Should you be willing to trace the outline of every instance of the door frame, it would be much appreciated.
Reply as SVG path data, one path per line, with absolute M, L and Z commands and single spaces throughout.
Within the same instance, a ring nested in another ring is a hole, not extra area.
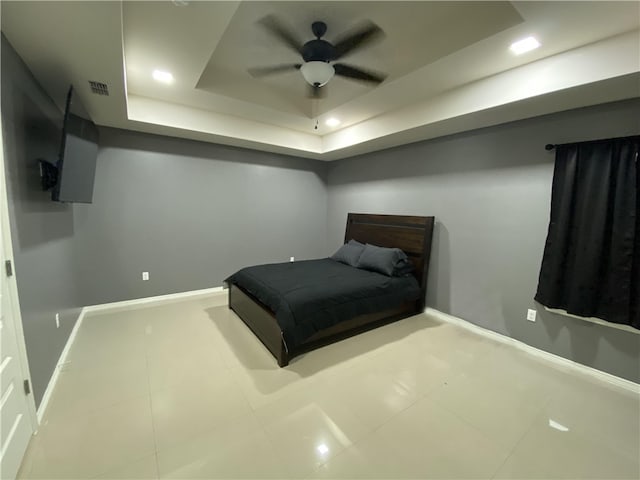
M 18 361 L 23 379 L 28 380 L 31 393 L 25 396 L 27 403 L 32 432 L 36 432 L 39 426 L 33 390 L 33 383 L 31 378 L 21 315 L 19 296 L 16 279 L 16 273 L 10 227 L 10 221 L 8 203 L 8 195 L 6 183 L 4 152 L 4 131 L 0 113 L 0 232 L 2 236 L 3 254 L 5 260 L 11 261 L 13 275 L 7 276 L 5 271 L 0 271 L 0 274 L 5 276 L 9 294 L 9 301 L 11 309 L 11 319 L 14 329 L 18 351 Z M 6 268 L 0 264 L 1 269 Z

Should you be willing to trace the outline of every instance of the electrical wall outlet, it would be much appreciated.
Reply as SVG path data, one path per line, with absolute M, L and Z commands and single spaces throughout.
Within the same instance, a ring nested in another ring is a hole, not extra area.
M 536 310 L 530 309 L 527 310 L 527 315 L 526 317 L 528 321 L 535 322 L 536 320 L 536 314 L 537 314 Z
M 59 328 L 60 326 L 60 322 L 59 313 L 56 313 L 55 316 L 56 328 Z
M 295 258 L 296 257 L 291 256 L 293 257 L 290 257 L 290 262 L 294 262 Z
M 149 279 L 149 272 L 142 272 L 142 280 L 144 281 L 148 281 Z

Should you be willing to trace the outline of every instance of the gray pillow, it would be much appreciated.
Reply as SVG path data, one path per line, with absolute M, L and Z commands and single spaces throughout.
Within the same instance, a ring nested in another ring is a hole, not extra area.
M 393 274 L 394 277 L 401 277 L 409 275 L 415 270 L 411 262 L 407 259 L 406 261 L 403 261 L 396 265 Z
M 365 245 L 361 243 L 354 240 L 350 240 L 349 242 L 341 246 L 330 258 L 336 261 L 355 267 L 357 266 L 360 256 L 365 249 Z
M 406 254 L 401 250 L 397 248 L 387 248 L 366 244 L 363 251 L 358 260 L 357 267 L 391 276 L 397 275 L 396 270 L 405 268 L 408 261 Z

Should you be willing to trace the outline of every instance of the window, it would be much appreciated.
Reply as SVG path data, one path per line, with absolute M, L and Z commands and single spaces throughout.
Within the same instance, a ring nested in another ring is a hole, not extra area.
M 535 300 L 548 308 L 557 308 L 582 317 L 596 317 L 613 323 L 626 324 L 640 330 L 640 231 L 638 219 L 640 197 L 638 193 L 639 175 L 637 164 L 640 145 L 640 136 L 561 145 L 557 146 L 552 191 L 550 222 Z

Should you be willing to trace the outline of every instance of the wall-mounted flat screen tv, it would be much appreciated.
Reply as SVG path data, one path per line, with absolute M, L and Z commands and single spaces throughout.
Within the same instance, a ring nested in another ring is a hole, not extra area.
M 56 181 L 52 189 L 52 200 L 62 202 L 92 203 L 95 174 L 98 149 L 98 129 L 89 117 L 79 99 L 74 93 L 73 87 L 70 87 L 67 97 L 63 125 L 63 130 L 59 157 L 57 163 Z

